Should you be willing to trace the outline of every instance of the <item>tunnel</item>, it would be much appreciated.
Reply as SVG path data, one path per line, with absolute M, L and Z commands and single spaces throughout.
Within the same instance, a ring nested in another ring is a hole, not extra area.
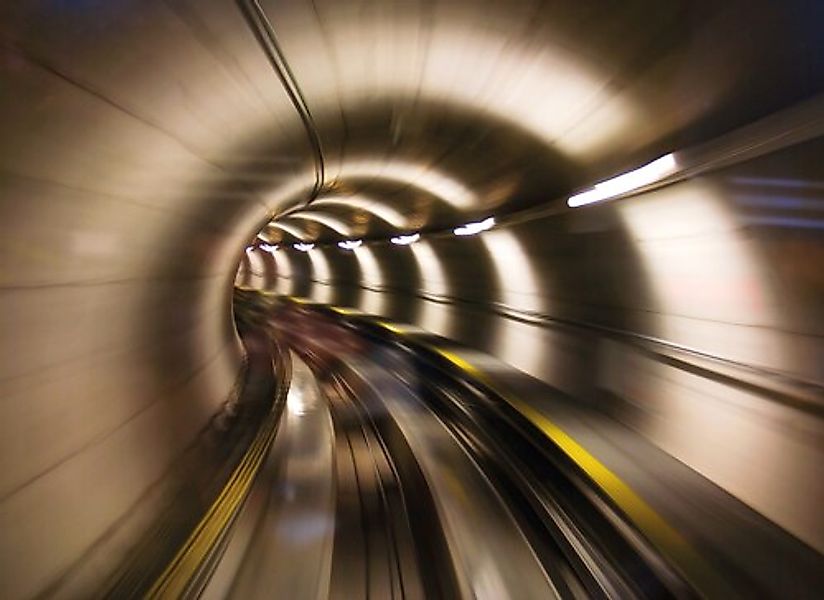
M 824 4 L 815 0 L 633 0 L 625 2 L 519 0 L 39 0 L 5 3 L 0 11 L 0 332 L 0 595 L 4 598 L 626 598 L 815 598 L 824 590 L 824 174 Z

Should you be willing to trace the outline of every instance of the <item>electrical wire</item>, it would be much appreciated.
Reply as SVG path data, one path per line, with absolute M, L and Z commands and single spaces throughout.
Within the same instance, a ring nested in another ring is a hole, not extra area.
M 283 87 L 299 116 L 305 129 L 313 153 L 315 165 L 315 181 L 306 204 L 310 203 L 318 197 L 325 185 L 325 171 L 323 151 L 319 134 L 313 118 L 299 86 L 279 45 L 271 22 L 266 15 L 258 0 L 237 0 L 237 4 L 265 54 L 280 80 Z

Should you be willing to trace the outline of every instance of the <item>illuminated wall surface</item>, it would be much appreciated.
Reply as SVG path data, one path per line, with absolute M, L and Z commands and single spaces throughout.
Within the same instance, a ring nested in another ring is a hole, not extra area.
M 495 2 L 261 2 L 310 112 L 322 145 L 325 173 L 318 199 L 306 204 L 317 168 L 304 125 L 234 1 L 17 2 L 0 10 L 0 333 L 0 595 L 11 599 L 45 595 L 78 596 L 109 576 L 161 504 L 166 472 L 233 390 L 244 360 L 230 310 L 233 285 L 311 298 L 410 323 L 486 352 L 558 388 L 576 409 L 598 411 L 692 469 L 819 552 L 824 551 L 824 442 L 824 136 L 824 14 L 820 3 L 787 1 L 585 3 Z M 661 171 L 611 183 L 610 179 L 671 155 Z M 455 236 L 453 228 L 495 219 L 490 230 Z M 566 201 L 592 189 L 592 205 Z M 391 243 L 389 238 L 418 233 L 414 243 Z M 354 250 L 337 247 L 344 240 L 363 240 Z

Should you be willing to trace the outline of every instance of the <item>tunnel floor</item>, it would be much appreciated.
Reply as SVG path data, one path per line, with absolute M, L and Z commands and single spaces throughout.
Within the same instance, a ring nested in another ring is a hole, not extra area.
M 291 381 L 270 447 L 200 585 L 206 598 L 323 597 L 372 598 L 718 597 L 780 596 L 790 590 L 799 598 L 824 585 L 817 553 L 596 407 L 573 402 L 558 391 L 490 357 L 418 329 L 344 309 L 293 298 L 246 294 L 241 312 L 289 356 L 280 368 L 289 370 Z

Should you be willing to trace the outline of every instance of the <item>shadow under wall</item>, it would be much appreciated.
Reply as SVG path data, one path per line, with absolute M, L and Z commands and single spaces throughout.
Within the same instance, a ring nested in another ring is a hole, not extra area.
M 357 307 L 360 301 L 362 290 L 358 283 L 360 279 L 360 270 L 356 256 L 353 252 L 337 252 L 333 250 L 326 253 L 329 265 L 332 288 L 330 298 L 330 303 L 346 307 Z
M 293 296 L 306 297 L 310 296 L 315 285 L 312 279 L 313 271 L 311 263 L 307 253 L 303 252 L 290 250 L 288 254 L 291 270 L 292 290 L 291 292 Z

